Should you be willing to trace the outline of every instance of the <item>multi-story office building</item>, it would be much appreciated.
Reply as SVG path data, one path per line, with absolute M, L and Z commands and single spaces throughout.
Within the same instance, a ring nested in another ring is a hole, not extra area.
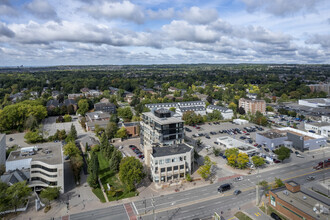
M 145 157 L 145 162 L 147 166 L 150 166 L 150 154 L 152 154 L 152 148 L 157 146 L 161 147 L 168 146 L 175 144 L 179 144 L 183 143 L 184 139 L 184 121 L 180 118 L 172 116 L 172 112 L 166 109 L 159 109 L 151 112 L 147 112 L 142 114 L 141 128 L 140 135 L 141 141 L 141 145 L 143 149 Z
M 250 112 L 248 113 L 254 114 L 258 111 L 262 113 L 263 114 L 265 114 L 266 110 L 266 102 L 263 100 L 253 100 L 244 98 L 240 98 L 242 99 L 239 99 L 239 107 L 242 107 L 245 111 L 246 113 Z
M 185 178 L 187 174 L 191 174 L 192 161 L 193 155 L 193 148 L 183 143 L 184 144 L 177 144 L 169 146 L 163 147 L 154 147 L 152 150 L 150 164 L 151 172 L 151 176 L 154 182 L 158 183 L 171 181 L 180 179 Z
M 0 166 L 5 165 L 6 157 L 6 135 L 4 134 L 0 134 Z
M 11 152 L 6 162 L 6 172 L 12 172 L 16 170 L 20 170 L 24 171 L 29 170 L 30 173 L 28 182 L 29 186 L 33 188 L 37 191 L 41 190 L 43 188 L 51 186 L 56 187 L 61 187 L 61 192 L 64 193 L 64 175 L 63 156 L 61 143 L 52 143 L 50 144 L 46 144 L 41 146 L 37 146 L 21 148 L 20 150 Z

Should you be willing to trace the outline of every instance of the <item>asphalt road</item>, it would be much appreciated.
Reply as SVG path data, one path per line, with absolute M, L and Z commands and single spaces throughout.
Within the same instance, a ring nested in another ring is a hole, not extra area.
M 317 180 L 324 177 L 329 178 L 330 174 L 329 170 L 322 170 L 316 171 L 311 168 L 321 159 L 319 159 L 298 164 L 288 164 L 288 166 L 262 173 L 253 175 L 245 176 L 243 180 L 238 182 L 231 180 L 185 191 L 175 193 L 137 201 L 131 203 L 135 210 L 136 214 L 144 219 L 152 219 L 156 216 L 157 219 L 192 219 L 198 217 L 200 218 L 212 215 L 215 211 L 219 213 L 222 211 L 226 212 L 250 202 L 256 198 L 255 187 L 256 183 L 266 179 L 269 182 L 273 182 L 275 177 L 280 178 L 284 181 L 293 179 L 302 184 L 306 182 L 306 178 L 309 174 L 315 176 Z M 103 209 L 97 210 L 71 215 L 69 219 L 115 219 L 128 219 L 124 206 L 120 205 Z M 218 193 L 217 188 L 224 183 L 231 183 L 233 187 L 231 190 L 224 193 Z M 233 195 L 234 189 L 239 189 L 243 192 L 237 196 Z
M 110 207 L 107 208 L 84 212 L 78 214 L 70 215 L 70 220 L 84 220 L 82 219 L 91 220 L 113 220 L 119 220 L 128 219 L 125 209 L 123 205 L 119 205 Z

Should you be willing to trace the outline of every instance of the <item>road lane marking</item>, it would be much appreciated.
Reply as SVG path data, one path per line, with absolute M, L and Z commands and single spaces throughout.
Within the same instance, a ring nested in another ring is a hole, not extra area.
M 208 197 L 197 200 L 192 201 L 190 202 L 178 204 L 174 207 L 171 207 L 161 208 L 157 210 L 155 210 L 155 213 L 159 213 L 167 211 L 178 208 L 185 207 L 191 205 L 197 204 L 199 203 L 208 201 L 213 199 L 225 197 L 232 195 L 232 193 L 231 191 L 226 193 L 221 193 L 221 195 L 218 194 Z M 283 180 L 283 181 L 307 175 L 314 173 L 317 173 L 322 171 L 329 170 L 330 168 L 326 168 L 324 169 L 318 170 L 311 172 L 295 176 L 284 179 Z M 243 192 L 255 189 L 255 186 L 253 186 L 240 190 Z M 276 182 L 272 182 L 268 184 L 273 184 Z M 144 214 L 140 215 L 143 216 L 143 215 Z M 150 214 L 145 214 L 148 215 Z
M 258 212 L 253 214 L 257 215 L 255 216 L 260 216 L 262 215 Z
M 138 216 L 139 214 L 139 213 L 136 207 L 134 202 L 132 202 L 133 207 L 135 210 L 137 214 Z

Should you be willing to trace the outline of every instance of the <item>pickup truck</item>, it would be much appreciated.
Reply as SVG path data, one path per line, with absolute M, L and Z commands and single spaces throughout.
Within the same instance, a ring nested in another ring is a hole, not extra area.
M 330 159 L 326 160 L 325 160 L 318 163 L 319 164 L 315 166 L 312 168 L 318 170 L 321 169 L 326 168 L 330 166 Z

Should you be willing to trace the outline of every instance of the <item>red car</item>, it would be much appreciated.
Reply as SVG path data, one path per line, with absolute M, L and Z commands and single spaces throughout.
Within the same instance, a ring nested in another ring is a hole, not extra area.
M 130 148 L 134 151 L 136 148 L 134 147 Z
M 276 163 L 280 163 L 282 161 L 275 159 L 273 159 L 273 162 Z
M 255 147 L 259 145 L 257 143 L 253 145 L 255 146 Z
M 200 129 L 200 127 L 196 127 L 196 129 Z

